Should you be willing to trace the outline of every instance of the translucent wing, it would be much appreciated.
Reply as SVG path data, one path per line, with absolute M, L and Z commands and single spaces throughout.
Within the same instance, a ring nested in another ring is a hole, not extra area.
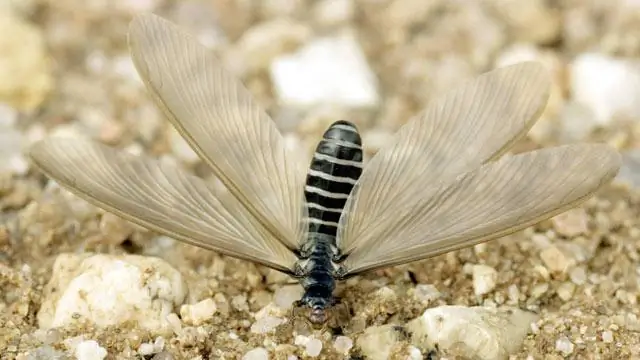
M 500 237 L 519 230 L 564 211 L 585 200 L 603 185 L 614 178 L 622 161 L 616 151 L 604 145 L 570 145 L 504 157 L 440 185 L 427 187 L 420 192 L 414 191 L 414 198 L 403 204 L 396 204 L 387 216 L 377 218 L 378 222 L 364 232 L 361 242 L 366 245 L 355 249 L 346 259 L 344 265 L 349 275 L 369 270 L 419 260 Z
M 75 139 L 50 138 L 37 143 L 30 152 L 31 159 L 44 173 L 72 192 L 88 201 L 125 219 L 182 241 L 228 255 L 262 264 L 281 271 L 289 273 L 296 259 L 286 246 L 279 241 L 233 196 L 222 194 L 212 185 L 199 178 L 192 176 L 169 164 L 141 157 L 136 157 L 87 140 Z
M 282 136 L 269 116 L 255 103 L 247 89 L 221 67 L 219 61 L 193 37 L 181 31 L 177 26 L 154 15 L 143 15 L 136 18 L 130 26 L 129 42 L 134 64 L 155 101 L 175 127 L 204 161 L 208 163 L 232 194 L 241 201 L 260 222 L 291 249 L 297 248 L 304 229 L 302 221 L 305 211 L 303 194 L 305 170 L 304 163 L 293 154 L 286 153 Z
M 378 223 L 390 214 L 389 210 L 398 208 L 415 196 L 419 196 L 423 189 L 439 182 L 452 179 L 502 155 L 529 130 L 543 109 L 548 98 L 550 83 L 545 70 L 538 64 L 529 62 L 503 68 L 487 73 L 434 101 L 423 111 L 402 127 L 395 136 L 390 147 L 381 149 L 367 165 L 345 208 L 338 237 L 339 246 L 344 254 L 348 254 L 357 247 L 364 246 L 362 232 Z

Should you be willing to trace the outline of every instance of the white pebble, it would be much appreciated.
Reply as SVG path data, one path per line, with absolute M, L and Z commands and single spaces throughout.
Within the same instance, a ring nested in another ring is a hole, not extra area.
M 612 343 L 614 340 L 613 333 L 610 331 L 604 331 L 602 334 L 602 338 L 603 342 L 608 343 Z
M 160 352 L 165 349 L 164 348 L 165 344 L 165 339 L 161 336 L 157 336 L 153 344 L 155 353 L 156 352 Z
M 13 129 L 0 127 L 0 172 L 10 172 L 19 175 L 23 175 L 29 170 L 29 162 L 24 158 L 22 150 L 25 143 L 25 138 L 21 132 Z
M 556 340 L 555 349 L 560 352 L 565 356 L 567 356 L 572 353 L 574 349 L 574 345 L 569 339 L 565 337 L 562 337 Z
M 138 353 L 141 355 L 146 356 L 151 355 L 156 353 L 155 349 L 154 344 L 150 343 L 141 343 L 138 349 Z
M 355 5 L 353 0 L 321 0 L 315 3 L 314 10 L 317 21 L 326 26 L 334 26 L 351 21 L 355 13 Z
M 439 298 L 440 298 L 441 294 L 434 285 L 428 284 L 419 284 L 415 286 L 414 295 L 416 299 L 422 302 L 429 303 Z
M 248 311 L 249 309 L 246 296 L 242 295 L 237 295 L 232 298 L 231 301 L 232 306 L 237 310 L 242 311 Z
M 571 65 L 571 89 L 574 100 L 590 108 L 593 112 L 598 122 L 603 125 L 609 123 L 615 115 L 620 115 L 635 118 L 640 117 L 640 102 L 636 99 L 640 99 L 640 63 L 621 59 L 597 53 L 586 53 L 577 57 Z
M 285 322 L 285 319 L 273 316 L 268 315 L 257 319 L 255 323 L 252 324 L 250 330 L 252 333 L 263 334 L 268 333 L 274 331 L 277 327 Z
M 493 268 L 489 266 L 485 265 L 474 265 L 472 271 L 474 293 L 478 296 L 486 294 L 490 292 L 495 288 L 497 280 L 497 271 Z
M 537 320 L 537 315 L 515 308 L 506 307 L 502 308 L 451 306 L 442 306 L 426 310 L 422 316 L 409 322 L 406 327 L 413 335 L 412 344 L 418 348 L 430 349 L 436 346 L 443 351 L 449 351 L 456 349 L 458 355 L 462 358 L 495 359 L 501 359 L 518 350 L 529 331 L 531 323 Z
M 319 339 L 310 339 L 306 344 L 305 348 L 305 352 L 307 356 L 314 357 L 318 356 L 321 353 L 323 344 L 322 343 Z
M 199 325 L 205 322 L 211 318 L 215 313 L 217 309 L 215 301 L 211 297 L 194 304 L 186 304 L 181 307 L 180 312 L 182 320 L 186 323 L 192 325 Z
M 297 335 L 294 339 L 294 344 L 299 346 L 303 346 L 307 344 L 310 340 L 310 338 L 306 336 L 302 335 Z
M 577 285 L 582 285 L 586 283 L 587 279 L 587 275 L 586 271 L 584 267 L 576 267 L 572 269 L 571 269 L 569 273 L 570 278 L 573 283 Z
M 132 13 L 151 12 L 157 7 L 160 2 L 157 0 L 118 0 L 116 2 L 118 9 L 122 9 L 128 11 Z
M 96 341 L 92 340 L 86 340 L 88 341 L 83 341 L 78 344 L 75 349 L 74 354 L 78 360 L 103 360 L 107 355 L 107 351 L 99 345 Z
M 311 28 L 305 24 L 296 22 L 289 18 L 275 18 L 275 19 L 264 21 L 256 24 L 244 32 L 233 48 L 227 54 L 228 58 L 226 62 L 229 66 L 230 70 L 237 74 L 245 74 L 259 71 L 267 69 L 273 59 L 282 54 L 297 48 L 301 44 L 305 43 L 309 39 L 312 34 Z
M 300 298 L 303 292 L 302 286 L 298 285 L 289 285 L 276 289 L 274 296 L 275 305 L 282 309 L 286 310 L 292 307 L 292 304 Z
M 344 336 L 339 336 L 335 339 L 334 343 L 334 347 L 336 351 L 345 355 L 346 355 L 353 346 L 353 341 L 351 338 Z
M 3 130 L 12 128 L 16 125 L 18 118 L 18 111 L 14 108 L 10 106 L 0 102 L 0 126 Z
M 249 351 L 242 357 L 242 360 L 269 360 L 269 355 L 268 351 L 264 348 L 259 347 L 261 348 L 256 348 Z
M 288 105 L 306 107 L 317 105 L 340 105 L 354 107 L 369 107 L 376 106 L 379 101 L 377 79 L 371 70 L 364 54 L 352 33 L 348 33 L 335 37 L 317 39 L 293 54 L 276 58 L 271 65 L 270 71 L 277 95 L 281 102 Z
M 130 255 L 121 256 L 105 255 L 84 255 L 60 254 L 54 263 L 52 276 L 44 291 L 44 300 L 38 314 L 39 327 L 45 329 L 64 326 L 82 320 L 87 320 L 100 327 L 116 325 L 126 321 L 136 321 L 143 329 L 154 330 L 165 330 L 169 325 L 166 318 L 174 306 L 180 306 L 186 295 L 186 286 L 183 281 L 181 274 L 164 261 L 158 258 Z
M 423 358 L 422 354 L 420 350 L 414 346 L 409 346 L 409 355 L 407 358 L 407 360 L 422 360 Z
M 171 330 L 177 335 L 181 335 L 182 333 L 182 323 L 180 319 L 176 313 L 170 313 L 165 318 Z

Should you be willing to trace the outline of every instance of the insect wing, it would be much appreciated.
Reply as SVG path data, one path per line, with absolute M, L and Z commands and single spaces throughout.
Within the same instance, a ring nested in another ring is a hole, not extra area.
M 395 136 L 390 147 L 381 149 L 366 166 L 346 205 L 338 235 L 338 244 L 343 254 L 348 254 L 358 247 L 368 246 L 364 232 L 371 228 L 415 198 L 421 198 L 425 188 L 450 180 L 502 155 L 528 131 L 542 111 L 548 98 L 550 85 L 546 71 L 537 63 L 527 62 L 498 69 L 487 73 L 434 101 L 401 128 Z
M 222 67 L 212 53 L 191 36 L 183 32 L 175 25 L 154 15 L 140 15 L 131 23 L 129 34 L 129 44 L 134 63 L 152 96 L 165 115 L 202 159 L 206 162 L 234 196 L 271 232 L 291 249 L 297 248 L 305 230 L 303 222 L 305 211 L 303 194 L 305 169 L 304 162 L 291 153 L 287 153 L 282 136 L 271 119 L 255 102 L 246 88 Z
M 344 266 L 350 274 L 423 259 L 507 235 L 562 212 L 584 201 L 602 186 L 614 178 L 618 171 L 621 162 L 619 154 L 608 146 L 580 144 L 540 150 L 513 156 L 506 156 L 441 185 L 428 188 L 407 203 L 394 207 L 393 211 L 368 231 L 361 241 L 367 246 L 357 247 L 345 261 Z
M 285 245 L 279 241 L 234 197 L 227 193 L 223 194 L 220 189 L 167 163 L 147 158 L 134 156 L 88 140 L 76 139 L 49 138 L 37 143 L 30 151 L 30 158 L 44 173 L 54 179 L 61 185 L 80 197 L 127 220 L 184 242 L 257 263 L 285 272 L 290 273 L 296 258 Z

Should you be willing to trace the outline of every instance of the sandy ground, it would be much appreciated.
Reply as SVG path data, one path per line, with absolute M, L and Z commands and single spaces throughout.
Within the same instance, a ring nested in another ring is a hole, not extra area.
M 0 77 L 9 79 L 0 88 L 2 135 L 0 147 L 0 269 L 0 346 L 2 359 L 46 359 L 33 354 L 45 344 L 62 355 L 69 347 L 69 339 L 79 336 L 97 341 L 108 353 L 107 359 L 143 358 L 135 353 L 142 343 L 152 342 L 159 336 L 132 323 L 101 328 L 88 324 L 38 332 L 37 316 L 56 256 L 62 253 L 138 254 L 161 257 L 180 272 L 189 286 L 189 302 L 214 297 L 219 314 L 189 331 L 162 333 L 163 351 L 146 359 L 235 359 L 255 348 L 279 344 L 271 353 L 274 358 L 307 357 L 286 325 L 269 335 L 251 333 L 255 313 L 269 304 L 276 289 L 291 281 L 269 270 L 175 242 L 163 248 L 156 235 L 110 216 L 55 188 L 20 155 L 22 149 L 47 134 L 85 134 L 112 145 L 160 156 L 170 154 L 203 176 L 207 171 L 179 141 L 148 99 L 131 66 L 126 49 L 127 24 L 137 11 L 154 11 L 194 32 L 225 59 L 293 141 L 310 151 L 328 124 L 343 117 L 359 125 L 370 156 L 386 143 L 389 136 L 436 93 L 500 64 L 530 57 L 549 66 L 554 76 L 554 94 L 539 124 L 518 150 L 576 141 L 604 141 L 631 155 L 625 158 L 625 180 L 636 181 L 640 168 L 634 167 L 632 150 L 637 146 L 640 111 L 629 111 L 588 113 L 590 104 L 575 110 L 575 63 L 584 53 L 597 53 L 621 63 L 640 55 L 640 7 L 632 2 L 566 1 L 560 5 L 550 2 L 485 1 L 481 2 L 402 0 L 395 1 L 343 0 L 327 6 L 328 1 L 294 0 L 246 1 L 78 0 L 2 2 L 1 37 Z M 509 237 L 416 263 L 366 274 L 341 285 L 339 292 L 357 315 L 350 338 L 365 328 L 385 324 L 402 324 L 439 305 L 511 305 L 539 314 L 514 359 L 640 359 L 640 255 L 639 192 L 618 183 L 605 189 L 583 206 Z M 353 31 L 378 82 L 379 101 L 373 106 L 356 109 L 344 106 L 292 110 L 280 105 L 269 74 L 269 63 L 319 36 L 328 36 L 346 29 Z M 497 278 L 487 294 L 474 294 L 473 268 L 480 263 L 496 270 Z M 335 337 L 325 332 L 320 359 L 348 358 L 334 348 Z M 432 284 L 441 296 L 426 302 L 412 295 L 418 284 Z M 640 94 L 637 85 L 627 84 L 629 88 L 617 87 L 621 93 Z M 284 17 L 295 23 L 283 29 L 271 23 Z M 357 360 L 362 353 L 356 345 L 348 355 Z M 423 350 L 424 357 L 438 358 L 444 354 Z M 391 289 L 392 297 L 380 296 L 380 288 Z M 408 358 L 399 345 L 396 358 Z M 246 307 L 233 303 L 245 297 Z M 638 63 L 629 66 L 640 74 Z

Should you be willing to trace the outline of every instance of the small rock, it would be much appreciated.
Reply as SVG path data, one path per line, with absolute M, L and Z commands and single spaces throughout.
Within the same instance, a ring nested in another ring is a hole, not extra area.
M 380 326 L 373 326 L 369 327 L 357 338 L 356 342 L 366 359 L 375 360 L 386 360 L 391 358 L 391 353 L 393 349 L 398 343 L 407 339 L 405 330 L 401 327 L 393 325 L 384 325 Z
M 247 297 L 243 295 L 236 295 L 238 296 L 234 296 L 231 300 L 231 304 L 236 310 L 243 311 L 249 311 L 249 307 L 247 301 Z
M 608 343 L 612 343 L 614 340 L 613 333 L 610 331 L 605 331 L 603 332 L 602 333 L 602 338 L 603 342 Z
M 177 335 L 181 335 L 182 333 L 182 323 L 180 319 L 176 313 L 170 313 L 165 318 L 169 327 L 173 333 Z
M 631 187 L 640 188 L 640 149 L 632 149 L 622 153 L 622 165 L 618 174 L 615 180 L 616 182 L 625 184 Z
M 138 348 L 138 353 L 145 356 L 162 353 L 163 349 L 164 349 L 165 341 L 163 337 L 157 337 L 153 343 L 149 342 L 140 344 Z
M 384 286 L 375 291 L 374 296 L 377 300 L 381 302 L 390 301 L 394 301 L 397 299 L 397 295 L 394 290 L 388 287 L 388 286 Z
M 157 336 L 153 343 L 155 353 L 156 352 L 160 352 L 164 349 L 165 345 L 165 341 L 164 337 L 160 336 Z
M 397 0 L 390 2 L 384 14 L 384 21 L 390 29 L 409 29 L 425 21 L 433 11 L 437 10 L 437 2 L 414 0 Z
M 559 234 L 566 237 L 573 237 L 586 234 L 588 231 L 588 215 L 583 208 L 574 208 L 552 218 L 551 220 L 555 230 Z
M 265 18 L 275 18 L 292 17 L 296 13 L 304 10 L 305 2 L 298 0 L 262 0 L 260 5 L 260 14 Z
M 570 278 L 573 283 L 577 285 L 582 285 L 586 283 L 587 279 L 587 274 L 585 268 L 580 266 L 581 267 L 574 267 L 574 268 L 570 270 L 569 275 Z
M 272 20 L 260 23 L 255 25 L 245 32 L 233 48 L 229 51 L 227 62 L 236 74 L 245 74 L 260 71 L 268 68 L 272 61 L 277 57 L 283 54 L 296 50 L 299 46 L 307 41 L 312 36 L 312 29 L 304 24 L 296 22 L 287 18 L 277 18 Z
M 104 212 L 100 220 L 99 226 L 102 233 L 104 242 L 114 245 L 120 245 L 131 236 L 134 230 L 132 224 L 121 218 L 109 212 Z
M 355 5 L 353 0 L 321 0 L 316 2 L 313 8 L 314 17 L 317 23 L 326 27 L 336 27 L 351 22 L 355 14 Z
M 555 42 L 560 37 L 562 28 L 562 13 L 556 8 L 550 5 L 544 0 L 531 0 L 524 2 L 513 0 L 494 0 L 489 2 L 494 5 L 493 7 L 504 22 L 508 25 L 508 29 L 504 29 L 513 37 L 519 41 L 526 42 L 531 42 L 539 44 L 549 44 Z
M 22 353 L 16 357 L 16 360 L 20 359 L 27 360 L 62 360 L 67 358 L 64 352 L 59 351 L 48 345 L 44 345 L 46 346 L 41 346 L 29 351 L 21 357 Z
M 266 316 L 259 319 L 251 325 L 250 332 L 258 334 L 263 334 L 273 332 L 279 325 L 283 324 L 286 320 L 282 318 L 273 316 Z
M 276 58 L 271 66 L 271 75 L 278 98 L 283 104 L 295 107 L 310 107 L 314 105 L 341 105 L 351 107 L 372 107 L 377 105 L 379 101 L 377 79 L 372 72 L 362 51 L 353 34 L 347 33 L 340 36 L 317 39 L 293 54 Z
M 474 292 L 477 296 L 481 296 L 490 292 L 496 287 L 497 277 L 497 271 L 493 268 L 489 266 L 485 265 L 474 265 L 473 268 L 472 273 Z
M 540 257 L 545 265 L 550 271 L 555 272 L 559 272 L 563 273 L 567 271 L 571 266 L 575 265 L 576 261 L 566 252 L 557 246 L 550 246 L 550 247 L 543 249 L 540 254 Z
M 575 58 L 570 68 L 571 76 L 571 89 L 573 100 L 591 109 L 600 125 L 606 125 L 616 116 L 635 118 L 640 117 L 640 103 L 636 100 L 640 98 L 640 63 L 628 60 L 620 59 L 597 53 L 584 53 Z
M 536 284 L 531 290 L 530 293 L 531 298 L 535 299 L 539 299 L 541 297 L 545 294 L 546 294 L 549 289 L 549 284 L 547 283 Z
M 274 299 L 274 304 L 284 310 L 290 309 L 295 301 L 299 300 L 303 294 L 303 290 L 301 286 L 296 284 L 297 285 L 290 285 L 284 286 L 275 290 Z
M 155 354 L 151 360 L 174 360 L 174 358 L 172 354 L 166 351 L 163 351 L 156 354 Z
M 406 359 L 409 360 L 423 360 L 424 358 L 420 350 L 414 346 L 409 346 L 409 354 Z
M 586 138 L 601 125 L 592 109 L 585 105 L 585 104 L 574 101 L 569 101 L 564 103 L 561 110 L 558 115 L 562 129 L 561 137 L 558 139 L 563 142 L 573 142 L 582 140 Z
M 74 356 L 75 354 L 77 360 L 103 360 L 107 355 L 107 351 L 99 345 L 96 341 L 92 340 L 86 340 L 88 341 L 83 341 L 78 344 L 77 345 L 74 351 Z
M 323 346 L 322 342 L 318 339 L 313 338 L 308 341 L 305 346 L 305 353 L 307 356 L 314 357 L 320 355 Z
M 574 344 L 566 337 L 562 337 L 558 339 L 557 338 L 555 345 L 556 351 L 561 352 L 563 356 L 568 356 L 572 354 L 574 349 Z
M 253 333 L 263 334 L 268 333 L 274 331 L 276 327 L 286 322 L 285 315 L 286 317 L 286 312 L 282 309 L 278 307 L 271 303 L 266 306 L 259 311 L 255 314 L 256 322 L 251 325 L 250 331 Z
M 24 137 L 21 132 L 8 128 L 4 128 L 0 127 L 0 172 L 12 173 L 18 175 L 25 175 L 29 169 L 29 164 L 22 153 L 24 142 Z
M 18 111 L 14 108 L 6 104 L 0 103 L 0 129 L 9 129 L 14 128 L 17 122 L 18 118 Z
M 227 316 L 228 315 L 230 310 L 230 306 L 228 301 L 225 296 L 221 293 L 216 293 L 213 298 L 216 303 L 218 312 L 223 316 Z
M 575 290 L 575 284 L 571 282 L 565 282 L 560 285 L 556 291 L 558 297 L 564 301 L 568 301 L 573 297 Z
M 144 12 L 151 12 L 155 10 L 160 2 L 159 0 L 116 0 L 115 3 L 117 8 L 133 14 Z
M 513 284 L 508 287 L 507 291 L 508 291 L 509 302 L 513 304 L 517 304 L 520 300 L 520 291 L 517 285 Z
M 296 335 L 294 339 L 294 344 L 300 346 L 305 346 L 310 339 L 309 337 L 302 335 Z
M 353 340 L 350 338 L 346 336 L 337 336 L 334 342 L 334 349 L 338 352 L 344 355 L 346 355 L 350 350 L 353 346 Z
M 441 294 L 434 285 L 428 284 L 418 284 L 415 288 L 413 294 L 416 299 L 423 303 L 428 304 L 437 299 L 441 297 Z
M 0 36 L 0 52 L 4 54 L 0 60 L 0 101 L 22 110 L 32 110 L 39 106 L 48 94 L 53 85 L 50 62 L 46 53 L 46 46 L 40 28 L 24 21 L 7 9 L 0 12 L 0 32 L 4 34 L 11 34 L 11 36 Z
M 635 332 L 640 332 L 640 318 L 636 314 L 632 313 L 623 313 L 614 315 L 612 319 L 615 324 L 622 327 Z
M 242 360 L 269 360 L 269 354 L 267 350 L 265 348 L 259 347 L 260 348 L 255 348 L 247 352 L 242 358 Z
M 217 309 L 216 303 L 213 299 L 209 298 L 199 302 L 195 304 L 186 304 L 181 306 L 180 312 L 182 320 L 187 324 L 196 326 L 201 324 L 212 318 L 215 313 Z
M 451 356 L 455 355 L 461 358 L 470 358 L 487 360 L 491 359 L 503 359 L 519 350 L 530 328 L 530 324 L 538 318 L 535 314 L 514 308 L 496 308 L 452 306 L 444 306 L 426 310 L 422 316 L 408 323 L 407 327 L 412 333 L 412 345 L 422 349 L 438 349 Z
M 138 353 L 141 355 L 146 356 L 155 354 L 155 350 L 153 344 L 151 343 L 142 343 L 138 348 Z
M 87 320 L 100 327 L 114 325 L 127 321 L 135 321 L 143 328 L 153 331 L 159 331 L 168 328 L 167 315 L 171 313 L 173 307 L 181 304 L 186 294 L 186 286 L 183 281 L 181 274 L 161 259 L 132 255 L 118 256 L 85 254 L 81 255 L 60 254 L 54 264 L 51 278 L 44 291 L 44 299 L 38 314 L 38 326 L 43 329 L 64 326 L 78 321 Z

